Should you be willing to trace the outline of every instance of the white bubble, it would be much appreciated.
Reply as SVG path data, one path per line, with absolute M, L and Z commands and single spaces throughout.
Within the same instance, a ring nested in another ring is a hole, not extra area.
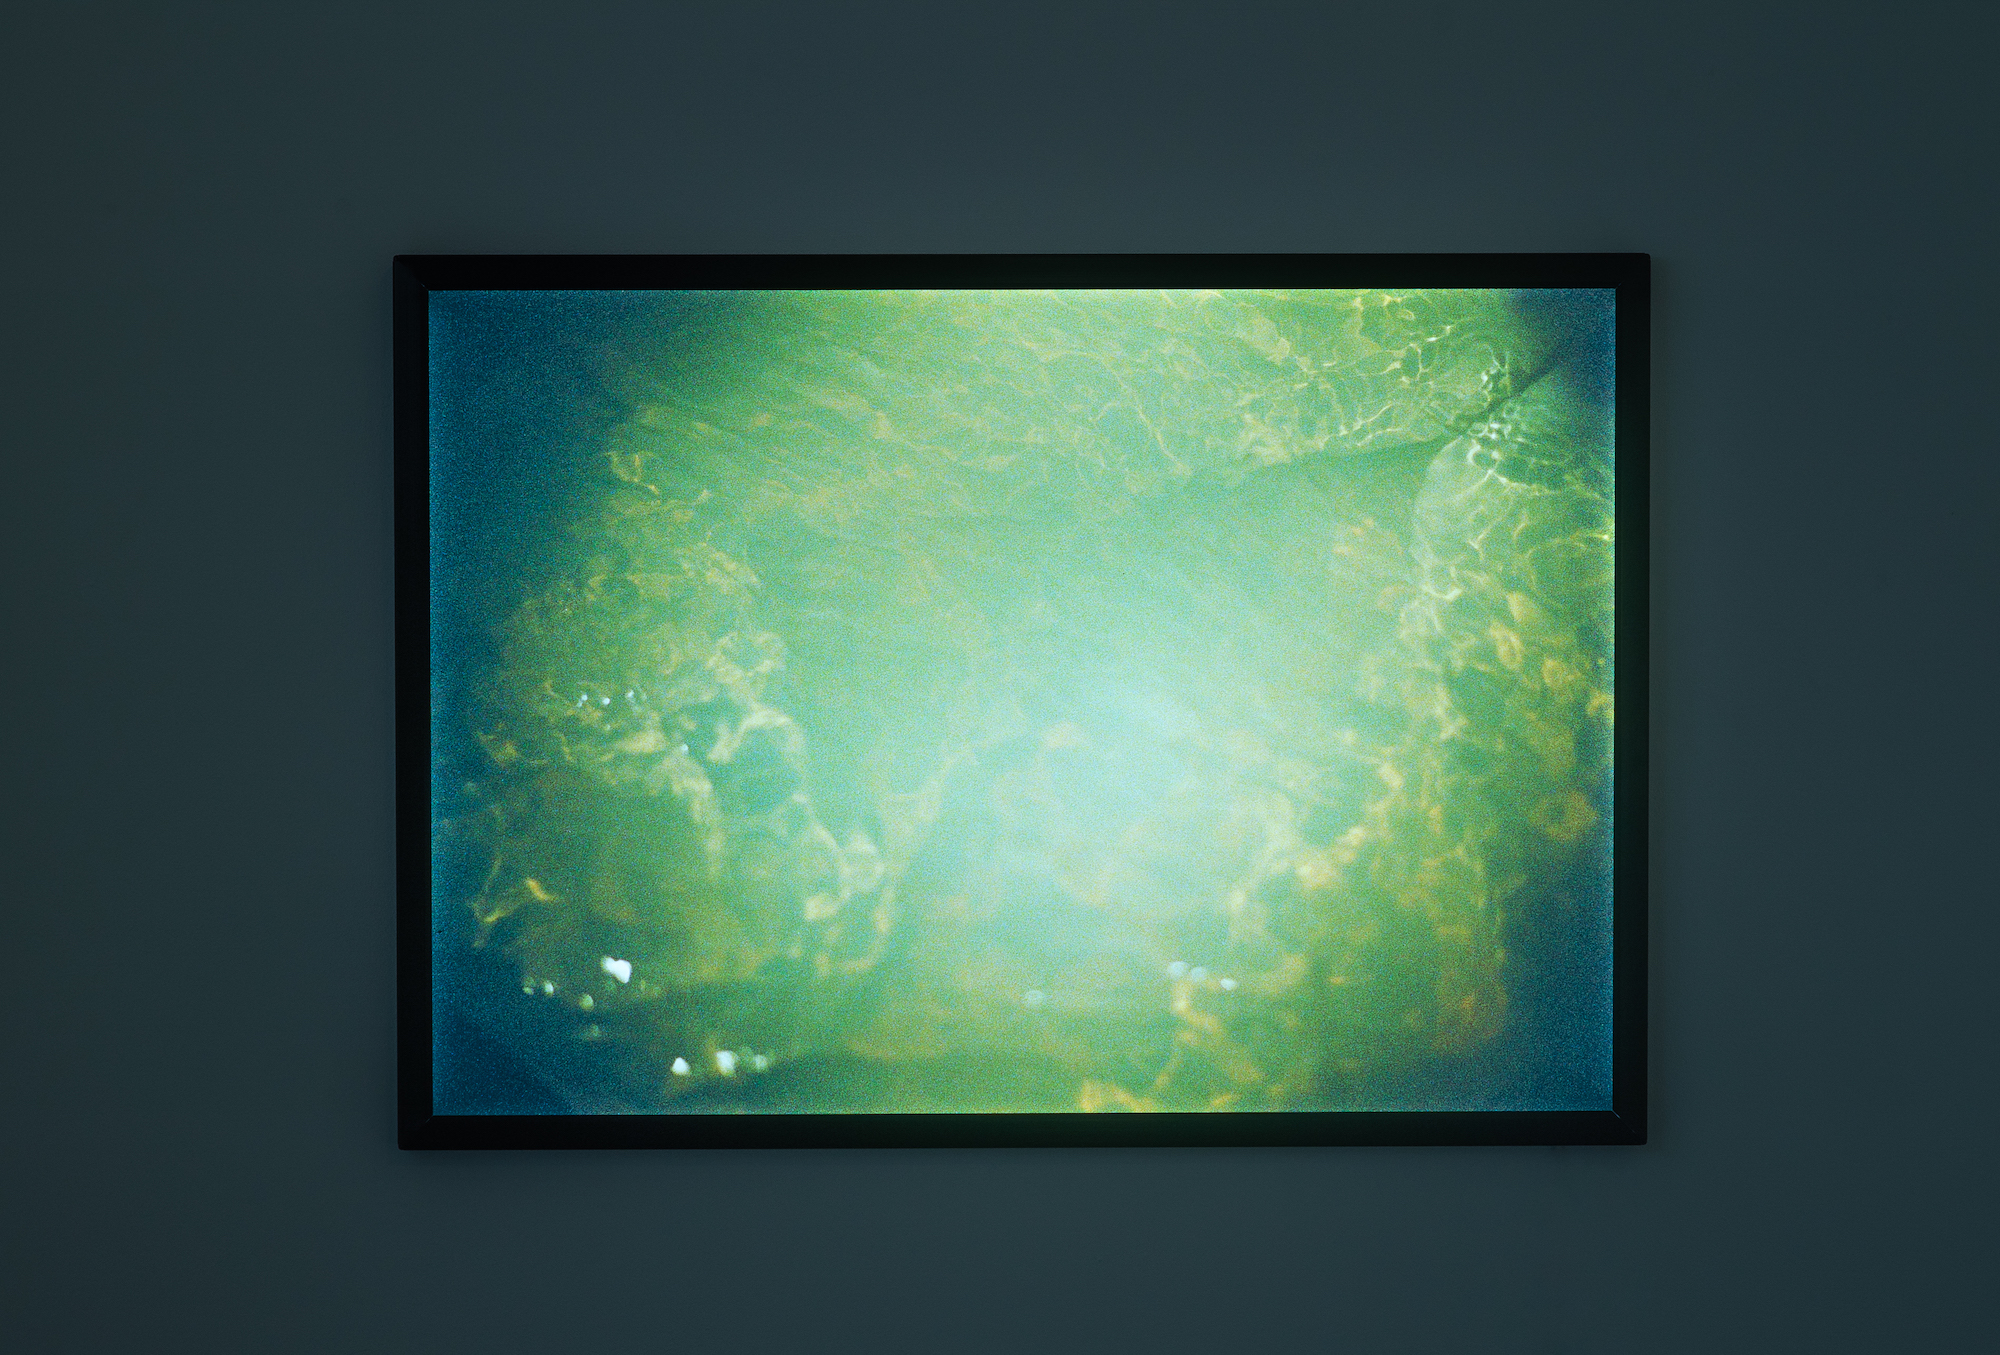
M 543 980 L 541 987 L 544 995 L 552 995 L 555 990 L 555 986 L 552 981 Z
M 585 1011 L 593 1010 L 595 1004 L 593 996 L 585 992 L 578 1000 L 578 1004 L 581 1009 Z
M 1187 976 L 1189 972 L 1189 967 L 1185 961 L 1177 960 L 1168 965 L 1166 972 L 1170 978 L 1179 979 Z
M 733 1076 L 737 1065 L 736 1055 L 731 1050 L 718 1050 L 715 1056 L 715 1060 L 718 1070 L 725 1076 Z
M 1237 980 L 1226 977 L 1219 980 L 1219 986 L 1225 991 L 1233 991 L 1237 986 Z
M 633 967 L 629 961 L 615 958 L 606 955 L 601 963 L 602 970 L 622 984 L 630 981 Z
M 763 1071 L 769 1068 L 770 1060 L 766 1055 L 759 1053 L 752 1056 L 751 1061 L 752 1067 L 757 1071 Z
M 1197 982 L 1200 982 L 1206 979 L 1208 972 L 1204 966 L 1196 966 L 1189 971 L 1188 977 Z
M 676 1057 L 671 1066 L 672 1073 L 677 1076 L 688 1076 L 691 1072 L 691 1067 L 685 1057 Z
M 1041 1006 L 1047 999 L 1047 994 L 1039 989 L 1030 990 L 1023 994 L 1023 1003 L 1031 1008 Z

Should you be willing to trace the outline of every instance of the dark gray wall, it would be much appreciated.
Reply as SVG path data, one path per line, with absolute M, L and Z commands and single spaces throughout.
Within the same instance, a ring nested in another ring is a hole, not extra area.
M 9 21 L 0 59 L 6 710 L 10 749 L 0 981 L 9 1062 L 3 1288 L 18 1349 L 376 1349 L 614 1347 L 857 1349 L 1855 1350 L 1940 1349 L 1990 1276 L 1992 879 L 1972 861 L 1989 810 L 1992 467 L 1992 141 L 1982 138 L 1992 23 L 1972 6 L 1814 7 L 1758 18 L 1686 6 L 1213 5 L 1198 19 L 1153 6 L 913 6 L 858 16 L 831 6 L 72 5 Z M 388 259 L 396 252 L 1484 250 L 1648 250 L 1656 257 L 1654 1134 L 1644 1150 L 405 1156 L 392 1147 Z

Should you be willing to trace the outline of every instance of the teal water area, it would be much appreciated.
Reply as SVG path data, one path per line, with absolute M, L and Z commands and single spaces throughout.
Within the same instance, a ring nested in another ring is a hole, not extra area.
M 433 301 L 434 825 L 439 1111 L 1261 1110 L 1347 1108 L 1601 1108 L 1609 1103 L 1613 485 L 1608 293 L 1096 293 L 441 294 Z

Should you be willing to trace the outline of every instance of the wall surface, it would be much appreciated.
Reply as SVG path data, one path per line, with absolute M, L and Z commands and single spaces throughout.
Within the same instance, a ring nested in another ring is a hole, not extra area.
M 1969 5 L 1740 14 L 1735 7 L 1219 6 L 1200 16 L 1148 6 L 837 7 L 362 4 L 334 6 L 63 6 L 7 25 L 0 151 L 8 719 L 5 1292 L 14 1349 L 1111 1349 L 1156 1345 L 1389 1352 L 1947 1349 L 1990 1273 L 1992 880 L 1974 867 L 1992 739 L 1985 548 L 1992 531 L 1990 143 L 1978 137 L 1993 21 Z M 1655 256 L 1653 1130 L 1643 1150 L 416 1155 L 393 1148 L 389 259 L 398 252 L 1216 251 L 1645 250 Z

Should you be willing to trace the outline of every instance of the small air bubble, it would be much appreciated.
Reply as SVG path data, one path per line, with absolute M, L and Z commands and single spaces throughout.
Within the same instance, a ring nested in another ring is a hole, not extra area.
M 715 1056 L 715 1060 L 718 1070 L 725 1076 L 733 1076 L 737 1065 L 736 1055 L 731 1050 L 718 1050 Z
M 684 1057 L 676 1057 L 671 1066 L 672 1073 L 676 1076 L 689 1076 L 692 1068 Z
M 1185 961 L 1176 960 L 1168 965 L 1166 972 L 1170 978 L 1179 979 L 1187 976 L 1189 972 L 1189 966 Z

